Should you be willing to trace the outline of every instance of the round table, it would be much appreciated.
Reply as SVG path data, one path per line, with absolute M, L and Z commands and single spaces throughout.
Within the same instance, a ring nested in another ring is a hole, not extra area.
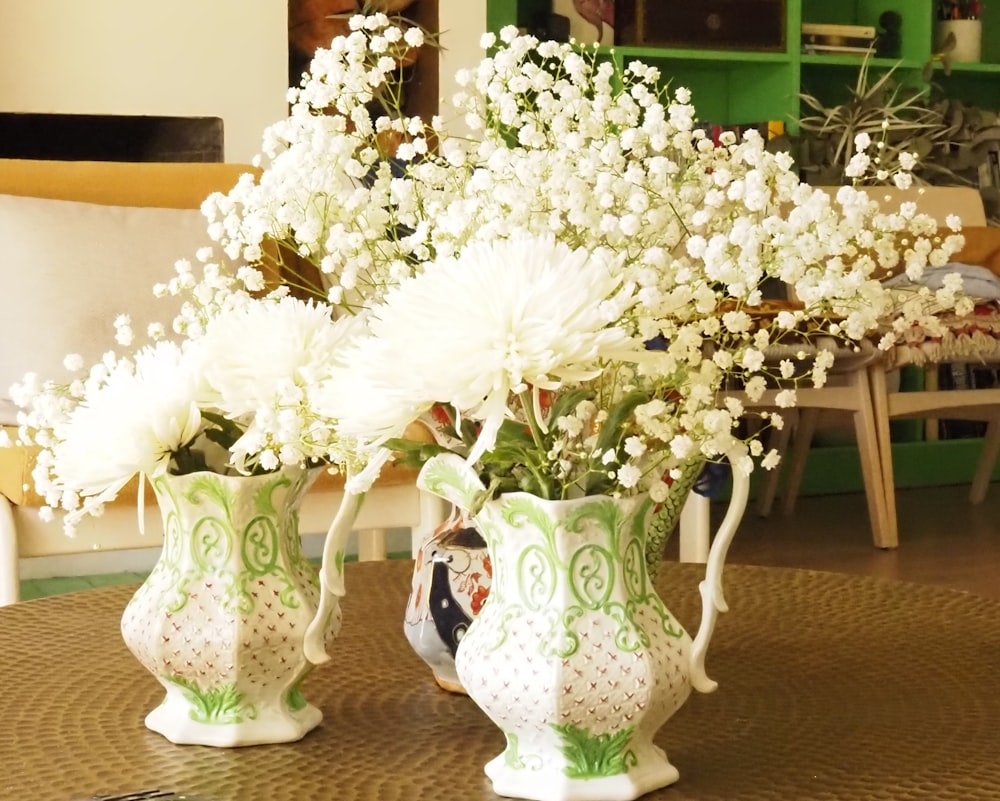
M 720 683 L 715 694 L 693 696 L 657 736 L 681 775 L 677 784 L 644 797 L 677 801 L 832 801 L 991 800 L 1000 799 L 1000 602 L 927 586 L 812 571 L 730 565 L 724 577 L 731 612 L 721 617 L 707 662 L 709 675 Z M 496 799 L 481 767 L 504 748 L 502 735 L 467 697 L 441 691 L 405 639 L 401 627 L 413 563 L 405 560 L 348 565 L 343 631 L 331 650 L 333 661 L 315 670 L 305 683 L 306 697 L 324 711 L 323 724 L 297 743 L 228 749 L 174 745 L 144 727 L 143 716 L 162 698 L 159 686 L 129 654 L 118 633 L 119 618 L 133 587 L 113 587 L 38 600 L 0 609 L 0 650 L 3 674 L 0 690 L 0 798 L 4 801 L 62 801 L 147 788 L 173 790 L 220 801 L 387 801 Z M 691 632 L 698 626 L 700 565 L 665 564 L 658 580 L 661 596 Z

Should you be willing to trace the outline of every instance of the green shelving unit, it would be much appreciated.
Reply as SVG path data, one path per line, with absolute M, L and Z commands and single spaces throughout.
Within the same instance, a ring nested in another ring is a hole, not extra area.
M 920 84 L 923 67 L 932 59 L 936 0 L 784 0 L 785 48 L 777 51 L 619 46 L 609 49 L 609 55 L 624 64 L 637 59 L 658 67 L 667 81 L 690 88 L 700 118 L 725 125 L 737 125 L 771 119 L 782 120 L 793 134 L 802 111 L 798 94 L 805 90 L 833 102 L 855 80 L 862 57 L 848 54 L 802 54 L 799 33 L 802 22 L 869 25 L 877 27 L 882 12 L 897 11 L 902 17 L 900 59 L 874 59 L 874 69 L 887 69 L 898 64 L 898 76 Z M 1000 8 L 994 14 L 988 2 L 982 18 L 982 62 L 973 64 L 954 63 L 949 76 L 938 65 L 932 83 L 945 95 L 987 108 L 1000 109 Z M 530 26 L 551 5 L 543 0 L 487 0 L 487 23 L 494 31 L 507 24 Z
M 901 15 L 900 58 L 872 60 L 872 70 L 896 68 L 898 78 L 927 87 L 922 77 L 924 66 L 932 60 L 937 0 L 784 0 L 785 48 L 775 51 L 696 48 L 616 46 L 607 50 L 607 55 L 623 65 L 635 59 L 658 67 L 665 80 L 690 89 L 699 118 L 725 125 L 735 125 L 782 119 L 790 133 L 797 133 L 797 120 L 803 115 L 799 92 L 807 91 L 832 104 L 847 96 L 847 87 L 855 83 L 863 57 L 851 54 L 802 54 L 799 34 L 802 22 L 869 25 L 877 27 L 879 18 L 885 11 L 897 11 Z M 894 426 L 894 466 L 898 488 L 966 483 L 971 480 L 982 439 L 923 441 L 921 421 L 898 421 Z M 949 76 L 938 64 L 931 80 L 935 92 L 985 108 L 1000 110 L 1000 9 L 987 2 L 982 18 L 982 59 L 980 63 L 954 63 Z M 864 490 L 855 446 L 813 447 L 801 492 L 815 494 Z M 487 0 L 487 21 L 491 30 L 512 24 L 528 27 L 551 7 L 547 0 Z M 668 0 L 645 0 L 651 4 Z

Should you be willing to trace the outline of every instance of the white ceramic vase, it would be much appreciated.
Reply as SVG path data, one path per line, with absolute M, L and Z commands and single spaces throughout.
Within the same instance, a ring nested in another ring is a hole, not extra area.
M 716 686 L 704 673 L 704 657 L 718 612 L 726 609 L 721 593 L 721 572 L 726 550 L 745 509 L 748 479 L 737 475 L 729 512 L 713 545 L 706 581 L 700 586 L 705 610 L 698 635 L 692 640 L 658 597 L 647 572 L 646 529 L 655 507 L 648 497 L 616 498 L 600 496 L 550 502 L 525 493 L 506 494 L 485 503 L 473 518 L 488 545 L 494 571 L 488 600 L 462 640 L 455 659 L 458 675 L 467 692 L 506 736 L 507 748 L 484 767 L 498 795 L 542 801 L 627 801 L 677 780 L 679 773 L 653 738 L 694 689 L 707 692 Z M 426 463 L 418 483 L 463 507 L 481 497 L 483 486 L 460 458 L 445 454 Z
M 323 713 L 305 700 L 300 686 L 312 667 L 303 654 L 303 637 L 318 608 L 317 570 L 302 554 L 298 526 L 298 508 L 317 471 L 286 467 L 277 473 L 258 476 L 222 476 L 209 471 L 152 480 L 164 522 L 164 546 L 154 569 L 127 606 L 121 624 L 123 639 L 136 658 L 158 679 L 167 692 L 163 702 L 146 716 L 146 726 L 176 743 L 222 746 L 238 746 L 298 740 L 320 723 Z M 325 639 L 332 640 L 340 626 L 340 608 L 336 604 L 324 623 Z

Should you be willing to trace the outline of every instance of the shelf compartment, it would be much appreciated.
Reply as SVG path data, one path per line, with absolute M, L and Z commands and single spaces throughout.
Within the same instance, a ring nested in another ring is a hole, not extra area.
M 1000 63 L 978 62 L 953 62 L 951 66 L 951 71 L 953 75 L 967 73 L 1000 74 Z M 936 78 L 942 77 L 946 79 L 950 76 L 945 75 L 943 71 L 943 66 L 939 62 L 935 63 Z
M 791 124 L 789 113 L 789 98 L 795 96 L 798 84 L 790 82 L 790 74 L 786 64 L 765 60 L 757 61 L 689 59 L 675 59 L 666 51 L 654 57 L 648 51 L 641 56 L 624 56 L 619 50 L 616 54 L 624 67 L 635 60 L 660 69 L 662 81 L 669 84 L 672 89 L 683 86 L 691 91 L 693 103 L 699 120 L 724 125 L 745 124 L 775 120 Z M 749 82 L 756 88 L 754 92 L 745 91 Z
M 637 60 L 644 61 L 653 59 L 698 62 L 755 63 L 765 63 L 787 65 L 792 61 L 785 51 L 707 50 L 676 48 L 659 48 L 622 45 L 616 45 L 608 50 L 619 57 L 629 60 Z
M 801 54 L 800 61 L 802 65 L 811 65 L 837 68 L 841 67 L 858 69 L 863 62 L 863 56 L 855 54 Z M 921 70 L 924 63 L 914 59 L 902 59 L 872 58 L 869 63 L 871 67 L 880 70 L 890 69 L 896 65 L 903 70 Z

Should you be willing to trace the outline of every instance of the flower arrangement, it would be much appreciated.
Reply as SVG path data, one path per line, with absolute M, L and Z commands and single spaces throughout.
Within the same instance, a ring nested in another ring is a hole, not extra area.
M 44 448 L 35 481 L 51 503 L 77 515 L 95 511 L 132 475 L 204 466 L 191 453 L 207 440 L 221 449 L 209 468 L 267 472 L 283 463 L 333 463 L 347 469 L 351 491 L 363 493 L 393 453 L 416 465 L 445 450 L 463 456 L 494 492 L 523 488 L 545 497 L 649 491 L 659 498 L 690 463 L 727 458 L 741 471 L 776 462 L 757 439 L 741 434 L 742 404 L 718 393 L 735 381 L 754 399 L 773 381 L 825 383 L 831 354 L 805 358 L 805 346 L 823 336 L 857 344 L 892 313 L 899 331 L 922 317 L 924 301 L 960 303 L 956 290 L 915 291 L 904 306 L 877 281 L 877 272 L 903 264 L 911 275 L 946 261 L 962 242 L 907 205 L 892 213 L 849 186 L 834 199 L 799 182 L 788 155 L 767 153 L 759 135 L 715 145 L 697 130 L 689 92 L 666 87 L 656 69 L 634 61 L 622 67 L 596 50 L 537 40 L 509 28 L 483 39 L 489 53 L 474 70 L 460 72 L 459 106 L 471 135 L 450 134 L 440 119 L 411 118 L 402 111 L 400 53 L 423 44 L 423 33 L 381 13 L 351 18 L 351 32 L 317 53 L 300 86 L 290 92 L 291 114 L 265 132 L 260 177 L 245 175 L 229 193 L 212 195 L 202 207 L 224 258 L 199 253 L 200 275 L 186 261 L 158 291 L 188 298 L 173 327 L 181 343 L 160 342 L 130 357 L 110 358 L 68 386 L 28 381 L 20 389 L 24 435 Z M 430 420 L 438 443 L 409 443 L 404 436 L 409 423 Z M 764 290 L 777 281 L 798 300 L 768 308 Z M 767 359 L 771 345 L 801 344 L 801 358 Z M 77 466 L 86 450 L 102 455 L 102 470 Z M 263 275 L 276 270 L 286 285 L 267 295 Z M 778 397 L 782 406 L 795 405 L 792 387 Z
M 123 356 L 110 350 L 99 364 L 86 366 L 77 355 L 66 358 L 72 377 L 66 382 L 44 381 L 32 373 L 12 389 L 15 401 L 23 408 L 19 415 L 21 439 L 42 446 L 33 473 L 36 489 L 46 499 L 45 516 L 60 508 L 70 534 L 85 515 L 98 515 L 132 478 L 206 470 L 226 474 L 254 474 L 274 471 L 284 464 L 320 464 L 347 460 L 340 453 L 329 422 L 317 415 L 311 392 L 331 370 L 358 320 L 348 317 L 334 322 L 325 304 L 299 300 L 280 292 L 261 298 L 233 295 L 227 308 L 217 310 L 202 330 L 180 341 L 159 337 Z M 117 321 L 120 343 L 130 344 L 132 336 L 126 316 Z
M 688 463 L 726 458 L 747 472 L 757 457 L 769 468 L 778 458 L 740 430 L 744 407 L 732 397 L 720 404 L 719 391 L 737 381 L 754 400 L 776 379 L 824 385 L 832 354 L 768 361 L 768 348 L 783 343 L 809 344 L 824 336 L 858 344 L 891 316 L 899 331 L 924 315 L 924 302 L 961 303 L 953 286 L 933 299 L 925 289 L 902 303 L 876 280 L 881 271 L 902 265 L 914 276 L 927 264 L 940 265 L 962 243 L 909 206 L 885 213 L 864 193 L 846 187 L 835 200 L 800 183 L 786 154 L 768 154 L 760 137 L 730 138 L 717 148 L 695 129 L 695 113 L 686 90 L 667 93 L 656 70 L 634 62 L 622 70 L 592 50 L 537 40 L 508 29 L 482 43 L 492 52 L 476 69 L 458 76 L 466 91 L 455 99 L 475 137 L 458 139 L 433 125 L 436 150 L 419 138 L 425 126 L 405 124 L 416 145 L 397 155 L 389 194 L 394 236 L 368 263 L 392 273 L 384 292 L 368 294 L 367 333 L 352 344 L 339 370 L 328 410 L 341 431 L 377 449 L 403 451 L 416 466 L 442 450 L 457 453 L 475 467 L 492 494 L 521 488 L 547 498 L 648 491 L 661 500 Z M 337 300 L 354 286 L 319 240 L 309 244 Z M 409 422 L 428 413 L 438 421 L 439 443 L 410 445 L 399 436 Z M 765 315 L 764 286 L 777 280 L 799 300 Z M 331 73 L 306 81 L 304 95 L 323 96 L 313 84 Z M 414 274 L 399 280 L 392 268 L 407 263 Z M 779 395 L 780 405 L 794 406 L 794 388 Z

